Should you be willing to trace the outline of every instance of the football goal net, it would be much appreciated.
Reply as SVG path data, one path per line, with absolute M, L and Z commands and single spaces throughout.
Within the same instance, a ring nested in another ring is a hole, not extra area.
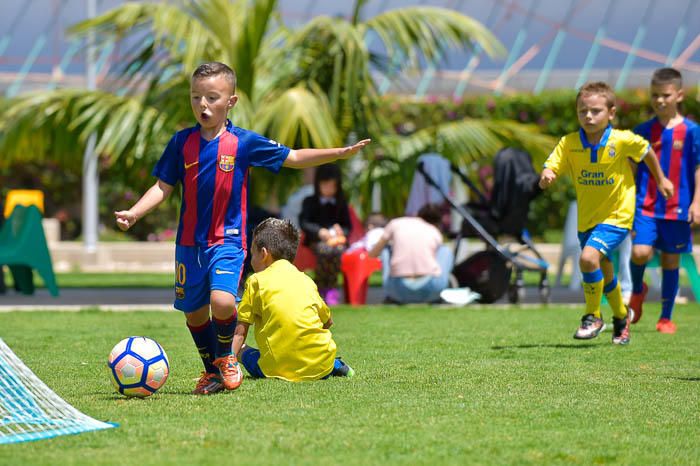
M 58 436 L 114 427 L 113 424 L 98 421 L 78 411 L 58 396 L 31 371 L 11 350 L 0 338 L 0 444 L 4 444 L 37 440 Z

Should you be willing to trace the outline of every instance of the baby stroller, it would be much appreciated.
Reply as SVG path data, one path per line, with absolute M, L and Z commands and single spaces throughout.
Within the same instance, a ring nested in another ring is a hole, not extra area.
M 498 152 L 494 159 L 494 189 L 490 200 L 454 163 L 450 168 L 467 186 L 477 200 L 464 206 L 457 204 L 435 181 L 427 172 L 421 162 L 416 169 L 425 178 L 426 182 L 438 191 L 449 205 L 462 217 L 462 225 L 455 238 L 455 257 L 458 257 L 461 240 L 466 237 L 479 237 L 486 243 L 486 249 L 478 252 L 456 265 L 452 272 L 460 286 L 465 286 L 481 294 L 481 303 L 492 303 L 501 298 L 507 291 L 510 303 L 519 303 L 525 296 L 523 273 L 527 271 L 539 273 L 539 295 L 543 303 L 549 302 L 550 294 L 547 272 L 549 265 L 538 251 L 525 229 L 530 203 L 541 191 L 538 186 L 539 176 L 533 169 L 530 155 L 526 152 L 515 148 L 505 148 Z M 502 245 L 495 239 L 506 235 L 515 238 L 517 244 L 507 243 Z

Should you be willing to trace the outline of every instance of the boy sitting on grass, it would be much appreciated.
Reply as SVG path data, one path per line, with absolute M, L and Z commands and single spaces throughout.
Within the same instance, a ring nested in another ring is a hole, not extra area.
M 289 381 L 319 380 L 332 376 L 352 377 L 355 371 L 336 356 L 336 346 L 329 329 L 332 324 L 330 309 L 321 298 L 313 280 L 299 270 L 292 264 L 299 242 L 299 231 L 288 221 L 268 217 L 255 228 L 251 251 L 253 269 L 256 273 L 249 277 L 238 310 L 238 320 L 233 341 L 233 351 L 251 376 L 258 378 L 278 378 Z M 250 324 L 255 326 L 255 338 L 259 349 L 244 345 Z

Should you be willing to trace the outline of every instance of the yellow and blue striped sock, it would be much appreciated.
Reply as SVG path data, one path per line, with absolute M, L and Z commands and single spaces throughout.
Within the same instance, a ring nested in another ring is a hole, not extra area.
M 605 285 L 603 290 L 605 294 L 614 316 L 619 319 L 626 317 L 627 313 L 627 309 L 623 302 L 623 300 L 620 287 L 616 276 L 614 276 L 611 282 Z
M 582 272 L 583 280 L 584 297 L 586 304 L 586 314 L 592 314 L 597 318 L 601 318 L 601 312 L 600 308 L 603 292 L 603 283 L 604 277 L 600 268 L 592 272 Z

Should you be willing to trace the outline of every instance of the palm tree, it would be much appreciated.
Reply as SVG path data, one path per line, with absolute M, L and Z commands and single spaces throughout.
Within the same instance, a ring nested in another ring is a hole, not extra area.
M 236 125 L 247 127 L 290 146 L 338 146 L 355 137 L 370 137 L 375 141 L 365 154 L 360 174 L 351 178 L 361 203 L 367 207 L 374 182 L 384 185 L 383 206 L 388 213 L 397 213 L 403 204 L 407 189 L 405 179 L 411 176 L 417 155 L 437 145 L 445 156 L 460 165 L 495 152 L 503 143 L 516 143 L 538 153 L 552 142 L 532 127 L 506 121 L 462 120 L 431 127 L 407 137 L 399 136 L 380 114 L 381 99 L 376 84 L 376 76 L 396 77 L 421 62 L 436 65 L 449 49 L 480 48 L 493 57 L 504 53 L 497 39 L 477 21 L 449 9 L 421 6 L 386 11 L 365 20 L 360 14 L 366 0 L 356 0 L 351 19 L 318 15 L 299 29 L 288 29 L 281 20 L 275 0 L 184 0 L 179 3 L 127 3 L 72 28 L 76 35 L 94 33 L 104 42 L 117 41 L 132 59 L 112 75 L 101 90 L 65 89 L 29 94 L 13 100 L 0 112 L 0 164 L 23 160 L 61 157 L 65 165 L 79 170 L 85 141 L 92 132 L 97 135 L 97 150 L 105 164 L 119 164 L 121 174 L 154 163 L 173 131 L 192 123 L 188 97 L 189 73 L 201 62 L 215 60 L 231 64 L 237 73 L 239 102 L 232 115 Z M 283 199 L 295 183 L 282 182 L 261 172 L 255 174 L 258 196 L 274 191 Z

